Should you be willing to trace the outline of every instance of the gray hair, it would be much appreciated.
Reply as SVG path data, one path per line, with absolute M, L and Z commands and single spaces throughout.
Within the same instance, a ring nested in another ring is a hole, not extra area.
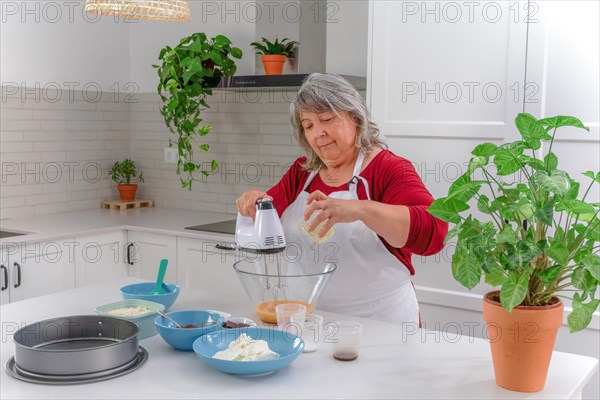
M 309 144 L 305 136 L 300 116 L 300 112 L 308 112 L 317 113 L 346 111 L 355 122 L 357 127 L 356 148 L 367 153 L 375 146 L 388 148 L 380 136 L 379 129 L 372 120 L 365 101 L 351 84 L 339 75 L 333 74 L 312 73 L 306 78 L 299 90 L 297 96 L 290 106 L 291 120 L 295 137 L 302 148 L 306 158 L 303 168 L 309 171 L 316 170 L 326 166 Z

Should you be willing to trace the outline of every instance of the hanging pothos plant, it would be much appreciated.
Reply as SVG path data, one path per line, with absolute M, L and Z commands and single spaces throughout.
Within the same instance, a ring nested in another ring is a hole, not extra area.
M 239 60 L 243 54 L 239 48 L 231 46 L 232 42 L 227 37 L 220 35 L 210 39 L 203 33 L 195 33 L 190 36 L 183 38 L 175 48 L 167 46 L 160 51 L 159 58 L 163 64 L 152 66 L 158 69 L 159 80 L 158 91 L 164 104 L 161 108 L 161 113 L 169 130 L 178 136 L 176 142 L 178 151 L 177 173 L 180 177 L 183 188 L 192 189 L 192 181 L 196 180 L 194 173 L 198 171 L 207 176 L 217 168 L 217 162 L 212 159 L 210 169 L 193 160 L 197 137 L 207 136 L 213 127 L 209 125 L 202 125 L 203 119 L 199 117 L 201 112 L 210 106 L 206 102 L 207 96 L 212 95 L 212 88 L 218 84 L 221 76 L 233 76 L 237 69 L 235 62 L 229 56 Z M 205 143 L 197 145 L 200 150 L 209 151 L 209 145 Z M 169 139 L 169 146 L 173 146 L 173 141 Z

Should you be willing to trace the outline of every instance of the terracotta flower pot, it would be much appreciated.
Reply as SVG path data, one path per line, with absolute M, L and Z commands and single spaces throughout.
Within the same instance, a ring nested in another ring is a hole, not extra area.
M 483 317 L 487 325 L 488 336 L 491 348 L 495 375 L 497 385 L 510 390 L 522 392 L 534 392 L 542 390 L 544 387 L 558 329 L 562 325 L 564 305 L 557 297 L 551 305 L 535 307 L 525 306 L 516 306 L 510 314 L 500 305 L 498 291 L 488 293 L 484 298 L 483 311 Z
M 284 55 L 262 55 L 261 57 L 264 67 L 266 75 L 281 75 L 283 70 L 284 64 L 287 57 Z
M 132 201 L 134 200 L 138 185 L 136 184 L 118 184 L 117 187 L 119 191 L 120 197 L 122 201 Z

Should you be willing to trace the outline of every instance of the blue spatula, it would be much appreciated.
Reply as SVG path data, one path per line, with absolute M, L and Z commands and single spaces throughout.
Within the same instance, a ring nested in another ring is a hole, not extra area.
M 163 282 L 166 271 L 166 270 L 168 263 L 168 259 L 162 259 L 160 263 L 156 284 L 153 290 L 148 293 L 151 295 L 164 294 L 169 292 L 163 286 Z

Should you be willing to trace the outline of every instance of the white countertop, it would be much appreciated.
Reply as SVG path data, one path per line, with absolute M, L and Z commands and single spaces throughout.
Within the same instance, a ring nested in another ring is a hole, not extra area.
M 105 209 L 98 209 L 21 218 L 0 220 L 0 229 L 21 233 L 30 233 L 25 235 L 0 239 L 0 244 L 9 243 L 20 243 L 34 241 L 38 241 L 83 235 L 91 235 L 114 231 L 120 229 L 158 233 L 196 238 L 214 239 L 216 237 L 231 241 L 233 236 L 215 233 L 204 233 L 192 230 L 186 230 L 185 227 L 235 219 L 236 215 L 152 207 L 122 211 Z
M 86 398 L 153 398 L 158 399 L 195 398 L 419 398 L 567 399 L 580 397 L 582 389 L 598 367 L 598 359 L 554 351 L 545 390 L 535 393 L 519 393 L 503 389 L 495 385 L 489 345 L 485 340 L 464 336 L 442 335 L 426 331 L 403 335 L 403 327 L 399 325 L 351 317 L 365 324 L 359 358 L 352 362 L 338 362 L 331 357 L 330 348 L 324 343 L 316 353 L 303 353 L 289 366 L 272 375 L 257 377 L 242 377 L 225 374 L 212 369 L 201 362 L 194 353 L 175 351 L 158 336 L 139 341 L 149 354 L 149 361 L 138 370 L 121 377 L 101 382 L 69 386 L 50 386 L 26 383 L 12 378 L 2 369 L 0 399 L 49 398 Z M 58 316 L 92 314 L 96 306 L 119 300 L 118 288 L 139 279 L 125 278 L 119 281 L 80 288 L 2 306 L 0 312 L 2 327 L 1 361 L 3 366 L 14 353 L 12 334 L 24 324 Z M 189 309 L 215 309 L 258 320 L 248 300 L 244 297 L 223 296 L 183 287 L 182 291 L 172 310 Z M 326 322 L 349 318 L 336 314 L 323 312 Z

